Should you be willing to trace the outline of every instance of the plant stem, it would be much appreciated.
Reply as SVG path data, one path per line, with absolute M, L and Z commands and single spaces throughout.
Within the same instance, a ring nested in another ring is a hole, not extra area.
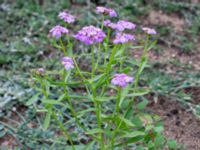
M 120 61 L 120 72 L 122 72 L 122 70 L 124 62 L 124 58 L 123 57 L 125 52 L 126 46 L 126 45 L 123 46 L 122 44 L 121 49 L 122 49 L 122 53 L 121 57 L 122 59 Z
M 142 72 L 144 68 L 144 65 L 147 63 L 148 57 L 147 55 L 148 51 L 147 52 L 149 40 L 149 35 L 147 35 L 145 44 L 142 56 L 141 56 L 139 68 L 136 74 L 134 84 L 134 89 L 133 91 L 135 92 L 138 86 L 139 79 Z M 131 108 L 133 105 L 135 96 L 134 98 L 133 96 L 133 100 L 129 102 L 128 108 L 125 114 L 125 118 L 127 116 L 128 112 Z
M 68 53 L 69 56 L 73 56 L 72 46 L 73 46 L 70 40 L 69 36 L 67 36 L 67 40 L 68 46 L 67 46 L 69 50 Z
M 148 58 L 147 53 L 148 44 L 149 40 L 149 36 L 147 36 L 147 39 L 145 44 L 144 49 L 140 62 L 139 68 L 137 72 L 137 73 L 136 77 L 137 76 L 134 83 L 134 91 L 136 91 L 138 84 L 140 75 L 144 68 L 142 67 L 144 64 L 143 65 L 144 61 L 141 61 L 145 58 L 146 59 Z M 129 110 L 129 108 L 130 110 L 133 105 L 134 101 L 134 97 L 133 96 L 133 100 L 129 102 L 129 103 L 128 107 L 123 116 L 125 118 L 127 115 Z M 121 127 L 122 121 L 122 119 L 115 130 L 113 135 L 115 135 L 120 127 Z M 113 140 L 112 143 L 112 149 L 114 149 L 114 140 L 112 139 Z
M 59 126 L 61 130 L 62 130 L 64 135 L 65 135 L 66 139 L 69 140 L 70 144 L 72 145 L 72 149 L 75 150 L 76 150 L 73 143 L 71 138 L 68 133 L 65 129 L 65 127 L 63 127 L 62 123 L 59 121 L 55 113 L 52 111 L 52 114 L 55 120 Z
M 98 127 L 100 130 L 102 125 L 101 118 L 101 107 L 100 103 L 96 100 L 96 90 L 92 85 L 92 91 L 94 106 L 95 104 L 96 114 Z M 101 132 L 99 133 L 100 145 L 100 149 L 103 150 L 104 149 L 103 136 Z
M 102 15 L 102 19 L 101 30 L 103 30 L 104 26 L 104 18 L 105 20 L 104 15 Z
M 98 45 L 97 57 L 97 61 L 95 67 L 94 71 L 95 69 L 94 73 L 98 67 L 101 55 L 101 47 L 102 49 L 101 44 Z
M 109 44 L 110 34 L 110 31 L 112 30 L 108 29 L 107 37 L 106 41 L 106 45 L 104 57 L 104 66 L 106 66 L 106 61 L 107 63 L 106 59 L 107 59 Z
M 106 70 L 105 71 L 107 75 L 109 75 L 109 71 L 110 72 L 113 60 L 118 46 L 116 45 L 115 45 L 112 50 L 111 53 L 110 57 L 109 62 L 105 68 Z
M 114 118 L 116 116 L 120 116 L 120 105 L 119 107 L 121 96 L 121 88 L 118 88 L 117 92 L 118 92 L 116 100 L 116 105 L 115 112 L 113 114 Z M 115 122 L 116 126 L 115 130 L 113 132 L 111 144 L 113 150 L 114 150 L 115 138 L 118 131 L 119 124 L 118 126 L 117 124 L 118 120 L 116 118 L 116 124 Z M 116 111 L 116 115 L 115 113 Z
M 95 47 L 92 47 L 92 71 L 91 78 L 93 79 L 94 78 L 95 70 L 95 52 L 94 54 Z
M 140 64 L 139 68 L 136 75 L 134 85 L 134 89 L 135 91 L 138 85 L 140 75 L 142 72 L 144 68 L 143 67 L 144 63 L 146 63 L 145 60 L 147 61 L 148 57 L 147 56 L 147 51 L 149 39 L 149 36 L 147 35 L 146 43 L 145 44 L 143 53 L 141 57 Z
M 111 68 L 114 57 L 118 46 L 116 44 L 112 49 L 109 61 L 107 65 L 105 67 L 105 72 L 107 77 L 107 81 L 105 82 L 107 82 L 105 86 L 104 85 L 101 91 L 101 97 L 103 95 L 106 90 L 108 83 L 108 79 L 110 78 L 109 75 Z
M 67 100 L 70 107 L 70 110 L 72 114 L 75 119 L 76 123 L 85 131 L 86 131 L 86 129 L 80 122 L 74 109 L 69 96 L 68 94 L 67 87 L 64 86 L 64 92 Z M 65 71 L 64 70 L 63 77 L 64 82 L 67 86 L 67 80 L 68 74 L 67 76 Z M 67 73 L 70 74 L 70 73 L 71 72 Z
M 62 51 L 63 49 L 64 56 L 67 56 L 66 50 L 62 40 L 60 37 L 59 42 L 60 40 L 60 44 L 62 47 Z

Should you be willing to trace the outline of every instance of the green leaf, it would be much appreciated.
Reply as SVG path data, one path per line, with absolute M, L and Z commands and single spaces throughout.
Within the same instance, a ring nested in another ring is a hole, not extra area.
M 144 136 L 146 134 L 144 132 L 140 131 L 134 131 L 129 133 L 128 133 L 124 135 L 121 136 L 124 138 L 131 138 L 139 136 Z
M 89 83 L 91 83 L 95 82 L 101 78 L 104 77 L 104 74 L 99 74 L 101 75 L 98 75 L 93 78 L 88 80 Z
M 90 130 L 85 133 L 91 135 L 98 133 L 103 133 L 103 130 L 98 128 L 96 128 L 91 130 Z
M 154 132 L 155 131 L 158 133 L 162 133 L 164 131 L 164 127 L 161 125 L 157 126 L 154 128 Z
M 142 59 L 142 63 L 140 69 L 138 71 L 139 76 L 140 75 L 146 66 L 147 62 L 148 59 L 145 57 Z
M 145 46 L 128 46 L 132 49 L 140 49 L 144 47 Z
M 157 146 L 162 147 L 164 144 L 165 140 L 163 136 L 162 135 L 158 135 L 157 137 L 156 135 L 155 141 L 154 141 L 156 146 L 159 147 Z
M 143 140 L 143 137 L 142 136 L 139 136 L 131 138 L 126 141 L 124 141 L 115 145 L 115 147 L 120 147 L 125 145 L 126 143 L 126 145 L 135 143 Z
M 129 91 L 131 86 L 129 84 L 128 86 L 124 88 L 121 92 L 120 102 L 119 103 L 120 109 L 121 107 L 121 106 L 124 100 L 128 94 Z
M 59 101 L 59 102 L 63 100 L 66 96 L 67 95 L 63 94 L 60 96 L 59 97 L 57 101 Z
M 69 97 L 75 99 L 79 99 L 84 100 L 82 99 L 86 100 L 90 100 L 91 101 L 92 100 L 90 96 L 86 95 L 87 96 L 81 95 L 68 95 Z
M 137 103 L 137 108 L 140 110 L 142 110 L 147 106 L 148 102 L 148 100 L 144 99 L 143 101 L 138 104 Z
M 26 103 L 26 106 L 30 106 L 31 105 L 36 101 L 38 100 L 39 93 L 36 94 L 29 99 Z
M 139 89 L 134 92 L 133 90 L 133 93 L 129 94 L 127 94 L 127 97 L 129 97 L 142 96 L 147 94 L 151 91 L 148 89 Z
M 36 112 L 48 112 L 48 110 L 46 109 L 37 109 L 36 107 Z
M 100 102 L 104 102 L 109 101 L 113 99 L 116 99 L 116 97 L 96 97 L 96 100 Z
M 170 149 L 174 150 L 177 149 L 177 142 L 174 140 L 169 140 L 167 143 L 167 144 L 169 148 Z
M 105 84 L 105 83 L 107 79 L 105 75 L 104 75 L 95 83 L 94 84 L 95 88 L 97 88 L 104 84 Z
M 139 146 L 134 150 L 145 150 L 145 148 L 141 146 Z
M 6 131 L 4 130 L 2 131 L 0 131 L 0 138 L 2 138 L 6 133 Z
M 54 105 L 60 105 L 64 106 L 66 105 L 56 100 L 48 100 L 50 99 L 46 100 L 45 99 L 41 101 L 43 102 L 42 103 Z
M 121 117 L 119 118 L 127 125 L 131 127 L 135 127 L 135 125 L 129 120 L 125 118 Z
M 82 150 L 93 150 L 94 148 L 95 141 L 93 141 L 91 142 L 85 146 L 86 147 Z
M 156 40 L 154 41 L 153 41 L 147 49 L 147 51 L 151 50 L 157 43 L 157 40 Z
M 4 129 L 4 125 L 1 125 L 0 123 L 0 130 L 3 130 Z
M 67 146 L 65 150 L 74 150 L 75 147 L 75 150 L 84 150 L 84 145 L 74 145 L 74 149 L 72 146 Z
M 43 127 L 46 131 L 48 128 L 50 123 L 52 112 L 52 107 L 49 108 L 44 121 Z
M 138 127 L 142 127 L 143 125 L 143 124 L 141 120 L 138 116 L 135 116 L 132 120 L 133 123 Z
M 80 111 L 77 113 L 79 117 L 84 115 L 86 113 L 91 112 L 95 112 L 95 108 L 89 108 L 87 109 L 86 109 L 82 111 Z

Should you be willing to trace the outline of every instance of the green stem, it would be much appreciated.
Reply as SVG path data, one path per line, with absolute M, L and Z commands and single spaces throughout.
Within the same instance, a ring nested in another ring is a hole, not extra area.
M 102 49 L 100 42 L 98 45 L 98 49 L 97 54 L 98 52 L 97 56 L 97 60 L 96 64 L 94 68 L 94 72 L 93 70 L 94 73 L 98 67 L 100 59 L 101 53 L 101 47 Z M 101 28 L 103 31 L 104 25 L 104 17 L 103 15 L 102 20 Z M 94 52 L 94 48 L 93 46 L 93 50 Z M 92 55 L 92 57 L 93 57 L 93 56 Z
M 118 46 L 116 45 L 115 45 L 112 50 L 111 53 L 108 65 L 105 67 L 107 69 L 105 71 L 107 75 L 109 75 L 109 71 L 110 72 L 113 61 L 116 51 Z
M 110 34 L 111 30 L 109 28 L 108 30 L 106 42 L 106 45 L 104 57 L 104 66 L 106 66 L 106 62 L 108 61 L 106 61 L 108 53 L 109 44 Z
M 148 59 L 147 52 L 148 54 L 147 48 L 148 50 L 149 36 L 150 35 L 147 35 L 145 44 L 142 56 L 141 57 L 139 68 L 136 74 L 135 79 L 133 92 L 134 90 L 134 93 L 137 89 L 139 81 L 140 76 L 144 68 L 143 65 L 144 67 L 144 62 L 145 64 Z M 126 117 L 129 111 L 133 105 L 134 101 L 135 96 L 134 98 L 133 96 L 133 100 L 129 102 L 128 108 L 125 114 L 125 118 Z
M 98 48 L 97 54 L 98 52 L 97 57 L 97 61 L 95 67 L 94 71 L 95 70 L 94 72 L 97 70 L 99 63 L 101 55 L 101 47 L 102 49 L 101 44 L 100 45 L 99 43 Z
M 120 61 L 120 72 L 122 72 L 124 61 L 124 57 L 123 59 L 126 47 L 126 45 L 122 45 L 121 49 L 122 47 L 122 53 L 121 57 L 122 59 Z
M 118 116 L 120 112 L 120 105 L 119 107 L 121 95 L 121 88 L 119 86 L 118 91 L 117 100 L 116 98 L 117 102 L 116 100 L 116 110 Z
M 70 40 L 69 36 L 67 36 L 67 38 L 68 46 L 67 46 L 69 50 L 68 53 L 69 56 L 73 56 L 72 46 L 73 46 Z
M 103 30 L 104 26 L 104 19 L 105 19 L 104 15 L 102 15 L 102 19 L 101 30 Z
M 70 107 L 70 110 L 72 114 L 75 119 L 76 123 L 85 131 L 86 131 L 86 129 L 80 122 L 74 109 L 69 96 L 68 93 L 67 88 L 68 87 L 64 86 L 64 92 L 67 100 Z M 69 71 L 67 75 L 65 71 L 64 70 L 63 77 L 64 82 L 67 86 L 67 77 L 68 77 L 70 73 Z
M 115 111 L 113 114 L 114 118 L 116 116 L 120 116 L 120 105 L 119 107 L 121 96 L 121 88 L 118 88 L 117 92 L 118 92 L 116 100 L 116 104 Z M 116 119 L 116 123 L 115 124 L 116 124 L 116 128 L 115 129 L 113 132 L 111 144 L 113 150 L 114 150 L 115 138 L 119 128 L 119 125 L 117 123 L 118 123 L 118 119 Z M 121 125 L 121 122 L 120 123 Z
M 107 77 L 107 81 L 105 82 L 107 82 L 105 86 L 103 86 L 101 93 L 101 97 L 103 95 L 106 90 L 106 89 L 108 85 L 108 79 L 110 78 L 109 75 L 113 61 L 116 51 L 118 46 L 116 44 L 112 49 L 109 61 L 107 65 L 105 67 L 105 72 Z
M 93 86 L 92 88 L 93 102 L 94 102 L 96 113 L 98 127 L 100 130 L 102 125 L 101 116 L 101 107 L 100 103 L 96 100 L 96 90 Z M 102 133 L 99 133 L 100 147 L 101 150 L 105 149 L 104 148 L 103 136 Z
M 40 85 L 41 83 L 42 92 L 46 100 L 48 100 L 48 93 L 46 91 L 45 82 L 43 81 L 45 78 L 45 81 L 47 77 L 46 76 L 43 78 L 39 77 Z M 49 113 L 45 115 L 47 116 L 46 117 L 48 116 L 46 115 L 49 115 L 50 118 L 52 114 L 52 104 L 44 104 L 45 108 L 46 110 L 47 108 L 47 113 Z M 44 123 L 43 127 L 46 129 L 49 125 L 50 122 L 46 123 L 45 124 L 45 120 Z
M 134 87 L 134 91 L 135 91 L 138 85 L 140 75 L 142 72 L 144 68 L 142 67 L 144 63 L 144 62 L 146 58 L 146 62 L 148 58 L 147 53 L 149 52 L 147 51 L 149 40 L 149 36 L 147 35 L 146 41 L 143 53 L 141 57 L 139 68 L 135 77 Z
M 59 126 L 65 136 L 68 141 L 69 139 L 70 144 L 72 145 L 72 149 L 75 150 L 76 150 L 73 143 L 71 138 L 67 131 L 66 131 L 64 126 L 62 124 L 58 119 L 55 113 L 52 111 L 52 114 L 55 120 Z
M 60 37 L 59 42 L 60 40 L 60 44 L 62 48 L 64 55 L 65 56 L 67 56 L 66 50 L 62 40 Z
M 143 70 L 142 68 L 144 61 L 142 61 L 145 57 L 145 59 L 149 58 L 147 56 L 147 51 L 149 39 L 149 38 L 148 36 L 145 44 L 144 49 L 140 62 L 141 62 L 139 66 L 139 68 L 137 72 L 135 81 L 134 86 L 134 90 L 135 92 L 137 88 L 140 75 Z M 126 112 L 125 112 L 123 117 L 126 118 L 127 115 L 129 111 L 132 107 L 134 102 L 134 98 L 133 96 L 133 100 L 129 102 L 128 108 L 127 108 Z M 114 132 L 114 136 L 115 135 L 121 126 L 123 121 L 121 120 Z M 114 141 L 112 141 L 112 149 L 114 149 Z
M 95 52 L 94 54 L 95 47 L 93 47 L 92 50 L 92 72 L 91 77 L 93 80 L 95 73 Z

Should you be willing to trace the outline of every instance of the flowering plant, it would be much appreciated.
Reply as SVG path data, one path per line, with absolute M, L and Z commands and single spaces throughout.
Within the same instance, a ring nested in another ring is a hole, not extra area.
M 58 25 L 52 28 L 50 32 L 53 41 L 53 46 L 61 50 L 63 55 L 60 62 L 62 69 L 56 72 L 52 71 L 47 71 L 41 68 L 36 71 L 33 77 L 36 83 L 35 88 L 40 92 L 37 95 L 43 107 L 36 109 L 45 113 L 45 117 L 43 125 L 43 129 L 48 129 L 51 123 L 56 122 L 60 130 L 72 149 L 81 149 L 76 147 L 84 143 L 85 148 L 106 150 L 113 149 L 135 149 L 139 150 L 146 149 L 162 149 L 165 142 L 162 132 L 163 129 L 158 117 L 145 113 L 144 109 L 148 102 L 144 95 L 149 93 L 150 89 L 138 86 L 140 77 L 148 61 L 148 52 L 155 46 L 156 42 L 153 37 L 157 32 L 153 29 L 145 27 L 141 29 L 142 33 L 142 38 L 138 39 L 139 36 L 133 35 L 136 25 L 126 20 L 122 20 L 114 23 L 109 20 L 104 20 L 105 17 L 117 17 L 117 12 L 109 8 L 101 7 L 97 7 L 96 12 L 102 16 L 102 22 L 100 28 L 91 25 L 84 27 L 74 35 L 71 35 L 71 31 L 66 28 L 75 22 L 75 17 L 64 11 L 57 16 L 66 23 L 65 27 Z M 131 51 L 138 48 L 143 50 L 140 60 L 133 60 L 131 56 Z M 79 141 L 82 134 L 87 138 L 86 143 Z M 87 67 L 83 67 L 82 60 L 86 60 Z M 33 98 L 26 105 L 30 105 L 34 103 Z M 85 47 L 88 51 L 84 52 L 79 49 Z M 77 130 L 68 128 L 74 125 Z M 138 46 L 132 46 L 138 43 L 142 44 Z

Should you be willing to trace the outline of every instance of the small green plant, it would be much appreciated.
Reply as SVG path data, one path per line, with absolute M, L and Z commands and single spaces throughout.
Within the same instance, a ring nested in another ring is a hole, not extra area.
M 101 7 L 97 7 L 96 12 L 102 15 L 102 22 L 100 28 L 92 26 L 83 27 L 75 36 L 66 28 L 71 26 L 75 21 L 75 17 L 65 12 L 59 13 L 59 18 L 63 20 L 65 27 L 58 25 L 50 30 L 50 36 L 53 37 L 52 42 L 54 47 L 61 50 L 63 55 L 61 62 L 63 69 L 54 71 L 48 71 L 42 68 L 36 70 L 33 75 L 34 81 L 34 86 L 38 93 L 31 98 L 26 105 L 33 105 L 37 99 L 43 105 L 35 105 L 37 112 L 42 112 L 46 115 L 42 125 L 44 130 L 49 128 L 51 123 L 59 127 L 62 136 L 64 136 L 68 144 L 67 149 L 92 149 L 110 150 L 119 149 L 154 150 L 163 149 L 167 142 L 163 135 L 163 126 L 160 122 L 159 117 L 145 112 L 144 110 L 149 101 L 143 96 L 149 93 L 150 89 L 139 86 L 139 79 L 148 61 L 148 52 L 155 46 L 156 42 L 152 36 L 157 34 L 154 29 L 143 27 L 143 33 L 138 40 L 131 33 L 135 30 L 136 25 L 130 22 L 122 20 L 114 23 L 109 20 L 105 20 L 107 16 L 113 17 L 117 17 L 117 13 L 112 9 Z M 131 56 L 131 51 L 137 48 L 144 49 L 138 64 L 134 65 L 133 59 Z M 83 135 L 87 138 L 86 142 L 82 142 L 79 137 Z M 142 43 L 138 46 L 133 46 L 133 43 Z M 174 147 L 174 143 L 170 143 L 170 147 Z M 79 45 L 77 41 L 84 43 Z

